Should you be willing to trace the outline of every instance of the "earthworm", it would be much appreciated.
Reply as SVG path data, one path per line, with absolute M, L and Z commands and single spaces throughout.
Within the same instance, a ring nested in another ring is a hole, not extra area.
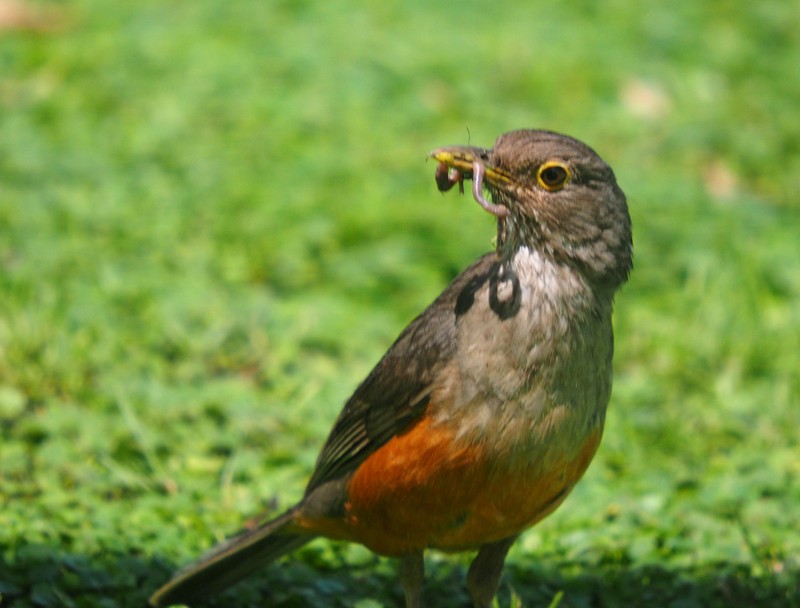
M 472 192 L 475 199 L 485 210 L 499 218 L 506 218 L 509 214 L 508 208 L 493 203 L 483 196 L 483 180 L 485 172 L 484 165 L 477 159 L 472 163 L 473 173 L 473 181 Z
M 462 195 L 464 192 L 463 181 L 463 173 L 452 167 L 448 167 L 444 162 L 439 162 L 436 169 L 435 178 L 437 186 L 440 192 L 445 192 L 449 190 L 457 183 L 459 184 L 459 191 Z

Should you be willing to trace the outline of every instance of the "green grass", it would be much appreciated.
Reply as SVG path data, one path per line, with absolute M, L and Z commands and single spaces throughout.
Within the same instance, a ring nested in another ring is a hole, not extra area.
M 517 127 L 547 127 L 585 139 L 612 165 L 631 202 L 637 267 L 617 303 L 616 381 L 604 444 L 585 478 L 559 512 L 525 535 L 512 551 L 499 606 L 800 606 L 797 517 L 800 500 L 800 246 L 800 44 L 797 6 L 792 2 L 509 3 L 390 1 L 371 8 L 345 1 L 60 2 L 64 27 L 48 34 L 0 31 L 0 606 L 138 606 L 172 571 L 257 512 L 289 506 L 299 497 L 321 443 L 344 400 L 408 321 L 461 269 L 491 246 L 492 222 L 470 199 L 437 194 L 427 150 L 454 142 L 490 145 L 497 134 Z M 219 600 L 219 606 L 395 606 L 401 601 L 393 564 L 356 547 L 317 541 Z M 433 555 L 426 594 L 431 606 L 467 605 L 462 581 L 468 558 Z

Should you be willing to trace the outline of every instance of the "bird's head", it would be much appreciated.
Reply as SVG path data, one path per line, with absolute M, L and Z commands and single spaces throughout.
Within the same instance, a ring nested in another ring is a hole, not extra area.
M 506 260 L 521 247 L 535 249 L 557 262 L 574 266 L 593 283 L 615 289 L 625 282 L 632 267 L 632 247 L 631 224 L 625 197 L 610 167 L 589 147 L 576 139 L 543 130 L 518 130 L 501 135 L 491 149 L 466 146 L 443 147 L 433 151 L 430 156 L 438 161 L 437 182 L 441 190 L 448 189 L 457 179 L 474 179 L 474 196 L 487 210 L 498 217 L 498 253 Z M 483 187 L 489 192 L 491 202 L 483 198 Z

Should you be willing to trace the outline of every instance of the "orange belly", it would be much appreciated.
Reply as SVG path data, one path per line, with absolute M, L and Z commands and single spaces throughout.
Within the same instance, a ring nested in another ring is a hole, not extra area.
M 533 462 L 526 466 L 509 466 L 491 455 L 487 446 L 457 440 L 446 425 L 434 425 L 430 418 L 423 418 L 410 430 L 393 438 L 361 464 L 350 480 L 344 519 L 303 522 L 303 527 L 316 533 L 362 543 L 379 554 L 400 555 L 430 547 L 446 550 L 468 549 L 515 535 L 542 519 L 558 506 L 585 471 L 599 444 L 601 431 L 595 430 L 581 442 L 578 450 L 566 448 L 546 471 Z M 558 453 L 558 446 L 549 446 L 549 454 Z

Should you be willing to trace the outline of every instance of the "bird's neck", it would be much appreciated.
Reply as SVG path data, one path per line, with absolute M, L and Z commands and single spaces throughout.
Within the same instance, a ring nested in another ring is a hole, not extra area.
M 513 215 L 498 219 L 498 229 L 496 241 L 496 250 L 503 267 L 510 267 L 520 262 L 520 252 L 530 251 L 539 253 L 540 264 L 563 269 L 602 301 L 612 301 L 614 294 L 626 280 L 631 266 L 631 250 L 630 238 L 619 253 L 610 252 L 608 244 L 598 241 L 575 245 L 554 240 L 534 224 L 520 221 Z M 599 259 L 598 252 L 607 251 L 607 263 L 596 267 L 585 261 Z
M 497 223 L 496 249 L 498 254 L 505 263 L 511 260 L 516 252 L 520 247 L 522 243 L 520 238 L 519 231 L 516 226 L 515 218 L 512 216 L 504 218 L 498 218 Z
M 612 294 L 597 290 L 575 266 L 559 262 L 539 248 L 525 245 L 521 245 L 500 262 L 508 276 L 516 276 L 524 292 L 528 291 L 532 306 L 539 302 L 547 302 L 547 307 L 571 322 L 579 323 L 588 316 L 595 317 L 600 313 L 610 312 Z

